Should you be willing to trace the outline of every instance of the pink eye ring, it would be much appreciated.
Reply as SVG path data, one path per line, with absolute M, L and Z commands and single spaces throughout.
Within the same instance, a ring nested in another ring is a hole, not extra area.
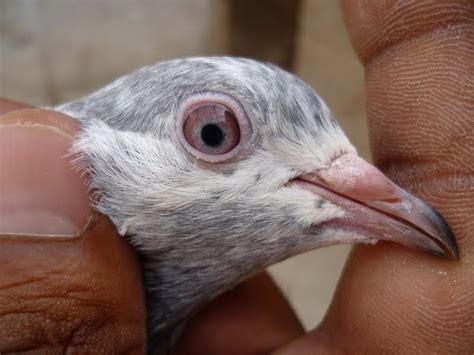
M 251 123 L 246 112 L 240 103 L 228 95 L 217 93 L 202 93 L 193 96 L 182 103 L 178 112 L 177 125 L 178 138 L 185 149 L 195 157 L 206 162 L 215 163 L 233 160 L 247 150 L 248 146 L 254 135 Z

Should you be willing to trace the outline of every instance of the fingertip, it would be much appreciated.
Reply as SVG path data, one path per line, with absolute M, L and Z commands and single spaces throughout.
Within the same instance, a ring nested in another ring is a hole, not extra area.
M 472 27 L 472 0 L 456 0 L 440 2 L 422 1 L 363 1 L 341 0 L 342 9 L 350 38 L 362 62 L 366 64 L 387 49 L 402 42 L 445 28 L 453 30 Z

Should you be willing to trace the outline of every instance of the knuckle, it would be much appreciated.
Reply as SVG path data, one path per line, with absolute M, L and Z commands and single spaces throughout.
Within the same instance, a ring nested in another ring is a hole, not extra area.
M 100 251 L 96 255 L 88 252 L 89 248 L 98 251 L 97 244 L 88 245 L 87 241 L 97 240 L 102 242 L 103 238 L 87 238 L 74 244 L 70 242 L 25 241 L 13 238 L 2 237 L 0 252 L 0 262 L 3 266 L 0 276 L 0 353 L 13 352 L 78 353 L 131 353 L 144 352 L 146 340 L 144 321 L 144 310 L 137 300 L 140 296 L 137 285 L 125 284 L 122 277 L 135 277 L 139 283 L 138 275 L 131 273 L 127 274 L 127 268 L 118 269 L 116 273 L 111 273 L 112 262 L 106 261 Z M 110 245 L 104 252 L 112 253 Z M 113 266 L 117 269 L 115 256 Z
M 393 46 L 420 36 L 444 29 L 459 33 L 472 26 L 472 13 L 474 9 L 472 1 L 468 0 L 440 1 L 397 1 L 393 0 L 377 2 L 344 0 L 343 7 L 346 14 L 346 19 L 354 45 L 364 63 L 368 63 L 374 58 Z
M 55 289 L 50 287 L 47 274 L 45 276 L 17 282 L 13 284 L 2 284 L 0 288 L 0 352 L 34 350 L 65 351 L 74 344 L 77 334 L 85 330 L 100 326 L 102 314 L 98 306 L 92 304 L 87 300 L 90 296 L 88 291 L 82 292 L 78 295 L 72 296 L 73 290 Z
M 25 283 L 6 290 L 0 290 L 0 297 L 2 301 L 0 308 L 0 353 L 26 351 L 54 353 L 80 352 L 101 353 L 143 353 L 145 349 L 145 340 L 137 324 L 119 319 L 114 315 L 115 311 L 108 306 L 106 302 L 96 301 L 92 290 L 71 290 L 61 294 L 50 290 L 33 293 L 29 289 L 25 294 Z

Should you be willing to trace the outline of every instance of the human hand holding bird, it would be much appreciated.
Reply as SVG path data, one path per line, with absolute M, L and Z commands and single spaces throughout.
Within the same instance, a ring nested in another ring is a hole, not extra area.
M 340 293 L 338 298 L 336 298 L 335 305 L 327 318 L 318 332 L 308 335 L 295 343 L 289 345 L 288 352 L 293 347 L 301 346 L 305 348 L 318 347 L 322 348 L 327 347 L 331 348 L 331 329 L 344 331 L 345 327 L 350 327 L 351 322 L 361 322 L 359 330 L 365 327 L 371 327 L 378 322 L 365 322 L 360 321 L 361 317 L 357 315 L 360 310 L 365 309 L 367 313 L 363 313 L 365 317 L 373 316 L 377 320 L 383 325 L 386 314 L 385 312 L 378 312 L 377 309 L 372 308 L 371 312 L 367 312 L 366 307 L 373 307 L 383 303 L 390 298 L 385 295 L 376 293 L 371 294 L 369 290 L 376 290 L 385 289 L 380 286 L 389 285 L 391 280 L 396 276 L 401 278 L 405 275 L 410 279 L 416 275 L 420 277 L 415 279 L 420 282 L 427 280 L 432 280 L 433 278 L 441 277 L 439 273 L 435 273 L 431 272 L 428 276 L 420 274 L 427 270 L 424 268 L 419 270 L 420 276 L 413 271 L 413 267 L 407 267 L 411 262 L 415 262 L 415 266 L 419 264 L 416 260 L 420 260 L 420 255 L 414 256 L 410 253 L 387 246 L 383 246 L 384 251 L 383 255 L 390 255 L 388 261 L 385 256 L 382 261 L 377 255 L 372 255 L 368 258 L 361 256 L 362 251 L 355 252 L 356 257 L 359 254 L 358 264 L 356 268 L 356 273 L 352 272 L 353 277 L 349 279 L 344 279 L 341 287 L 345 288 L 351 292 L 344 291 L 342 295 L 342 304 Z M 258 322 L 264 321 L 271 318 L 264 316 L 272 314 L 266 308 L 268 305 L 264 302 L 260 302 L 259 307 L 250 307 L 254 299 L 255 302 L 259 298 L 251 298 L 247 305 L 249 311 L 257 309 L 261 313 L 262 317 L 256 317 L 255 313 L 248 312 L 245 306 L 240 307 L 240 313 L 241 319 L 246 319 L 246 315 L 250 316 L 247 320 L 253 319 L 244 325 L 239 329 L 259 329 L 263 328 L 273 336 L 263 337 L 261 331 L 258 338 L 262 338 L 268 343 L 264 344 L 255 343 L 259 340 L 255 340 L 252 333 L 247 339 L 241 339 L 237 345 L 230 340 L 226 341 L 226 332 L 219 337 L 219 332 L 225 332 L 227 328 L 223 326 L 215 326 L 221 322 L 229 325 L 229 318 L 225 318 L 226 302 L 233 304 L 240 302 L 232 295 L 239 294 L 238 289 L 214 303 L 214 310 L 217 306 L 222 311 L 216 316 L 212 311 L 213 307 L 212 305 L 201 313 L 195 321 L 189 325 L 183 336 L 183 341 L 177 345 L 182 352 L 186 353 L 186 346 L 192 346 L 192 349 L 202 348 L 204 353 L 210 353 L 213 351 L 216 353 L 228 353 L 230 348 L 238 353 L 248 352 L 258 350 L 262 351 L 276 348 L 280 345 L 288 342 L 299 333 L 300 330 L 289 315 L 288 312 L 282 312 L 283 315 L 288 315 L 284 317 L 284 321 L 278 321 L 274 319 L 263 327 Z M 357 297 L 359 288 L 354 289 L 350 286 L 354 285 L 355 280 L 358 280 L 357 286 L 372 282 L 373 278 L 377 279 L 380 275 L 384 277 L 386 270 L 383 265 L 394 265 L 389 263 L 392 258 L 396 261 L 403 260 L 403 263 L 396 262 L 395 266 L 404 268 L 400 271 L 409 270 L 408 273 L 398 272 L 395 274 L 389 274 L 393 277 L 390 279 L 385 278 L 378 281 L 378 286 L 374 284 L 370 287 L 364 287 L 364 298 Z M 370 263 L 377 262 L 382 262 L 375 272 L 371 266 L 370 277 L 359 277 L 365 273 L 364 269 L 367 265 L 366 258 Z M 375 346 L 389 346 L 391 342 L 383 343 L 379 343 L 377 338 L 375 338 L 375 343 L 371 343 L 370 339 L 364 339 L 362 336 L 358 339 L 363 342 L 360 346 L 370 347 L 371 345 Z M 448 268 L 459 268 L 459 266 L 446 266 L 446 262 L 437 266 L 443 273 Z M 409 298 L 404 307 L 420 303 L 412 302 L 417 300 L 416 293 L 413 298 Z M 384 296 L 377 302 L 366 304 L 365 302 L 373 297 L 380 297 L 380 294 Z M 356 307 L 348 307 L 347 298 L 352 302 L 362 302 Z M 386 125 L 392 123 L 400 113 L 396 112 L 390 120 L 384 121 Z M 410 137 L 402 137 L 396 136 L 398 130 L 394 129 L 389 132 L 388 138 L 392 134 L 401 139 L 406 139 Z M 384 309 L 390 310 L 395 306 L 399 306 L 398 301 L 389 305 L 385 305 Z M 424 260 L 422 265 L 436 265 L 434 261 Z M 125 232 L 130 228 L 136 228 L 133 223 L 126 225 Z M 279 304 L 280 309 L 284 309 L 284 303 L 276 300 L 276 304 Z M 357 349 L 357 341 L 353 342 L 350 349 Z M 335 345 L 335 349 L 339 346 L 345 350 L 344 344 L 340 343 Z M 350 331 L 346 336 L 349 340 L 354 335 Z M 388 333 L 384 332 L 380 334 L 375 333 L 383 338 Z M 273 291 L 271 286 L 266 286 L 271 295 Z M 437 287 L 437 283 L 431 283 L 427 286 Z M 217 346 L 228 346 L 229 348 L 222 348 L 218 349 Z M 279 300 L 278 294 L 275 294 L 274 299 Z M 248 290 L 248 286 L 243 285 L 242 288 Z M 206 341 L 206 339 L 215 339 L 215 341 Z M 415 131 L 413 136 L 419 138 Z M 428 135 L 431 142 L 434 138 Z M 228 332 L 227 336 L 232 335 L 232 332 Z M 241 292 L 240 294 L 241 298 L 245 299 Z M 251 280 L 248 284 L 254 285 Z M 342 324 L 340 324 L 343 319 L 346 321 Z M 354 312 L 351 317 L 347 315 Z M 200 341 L 201 343 L 196 344 L 195 341 Z M 205 346 L 211 347 L 207 349 L 203 348 Z M 468 149 L 473 146 L 468 144 Z M 232 103 L 226 103 L 232 107 Z M 387 132 L 384 132 L 384 136 L 387 136 Z M 188 153 L 194 153 L 191 149 Z M 373 254 L 372 249 L 368 253 Z M 393 293 L 393 289 L 387 289 Z M 405 291 L 402 287 L 399 291 Z M 274 314 L 273 317 L 280 317 Z M 204 290 L 204 294 L 209 290 Z M 249 293 L 244 292 L 244 296 Z M 377 331 L 380 327 L 372 331 Z M 459 334 L 463 334 L 462 329 Z M 394 324 L 389 323 L 390 327 Z M 466 305 L 461 302 L 460 305 Z M 202 334 L 198 337 L 196 334 Z M 286 128 L 285 132 L 289 132 Z M 353 190 L 348 191 L 353 193 Z M 344 319 L 345 316 L 349 318 Z M 315 340 L 322 340 L 317 342 Z M 351 271 L 349 266 L 349 272 Z M 449 290 L 445 292 L 451 292 Z M 233 96 L 238 96 L 234 94 Z M 223 315 L 222 317 L 218 315 Z

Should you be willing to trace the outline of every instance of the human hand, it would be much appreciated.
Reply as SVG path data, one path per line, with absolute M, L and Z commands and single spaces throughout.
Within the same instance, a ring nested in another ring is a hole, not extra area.
M 0 116 L 0 353 L 18 352 L 27 353 L 143 353 L 145 348 L 145 308 L 140 269 L 134 254 L 123 238 L 118 237 L 110 220 L 91 211 L 84 179 L 70 170 L 70 157 L 65 158 L 74 135 L 79 129 L 79 125 L 68 117 L 51 111 L 27 109 L 16 111 Z M 0 112 L 21 108 L 20 104 L 2 100 L 0 104 Z

